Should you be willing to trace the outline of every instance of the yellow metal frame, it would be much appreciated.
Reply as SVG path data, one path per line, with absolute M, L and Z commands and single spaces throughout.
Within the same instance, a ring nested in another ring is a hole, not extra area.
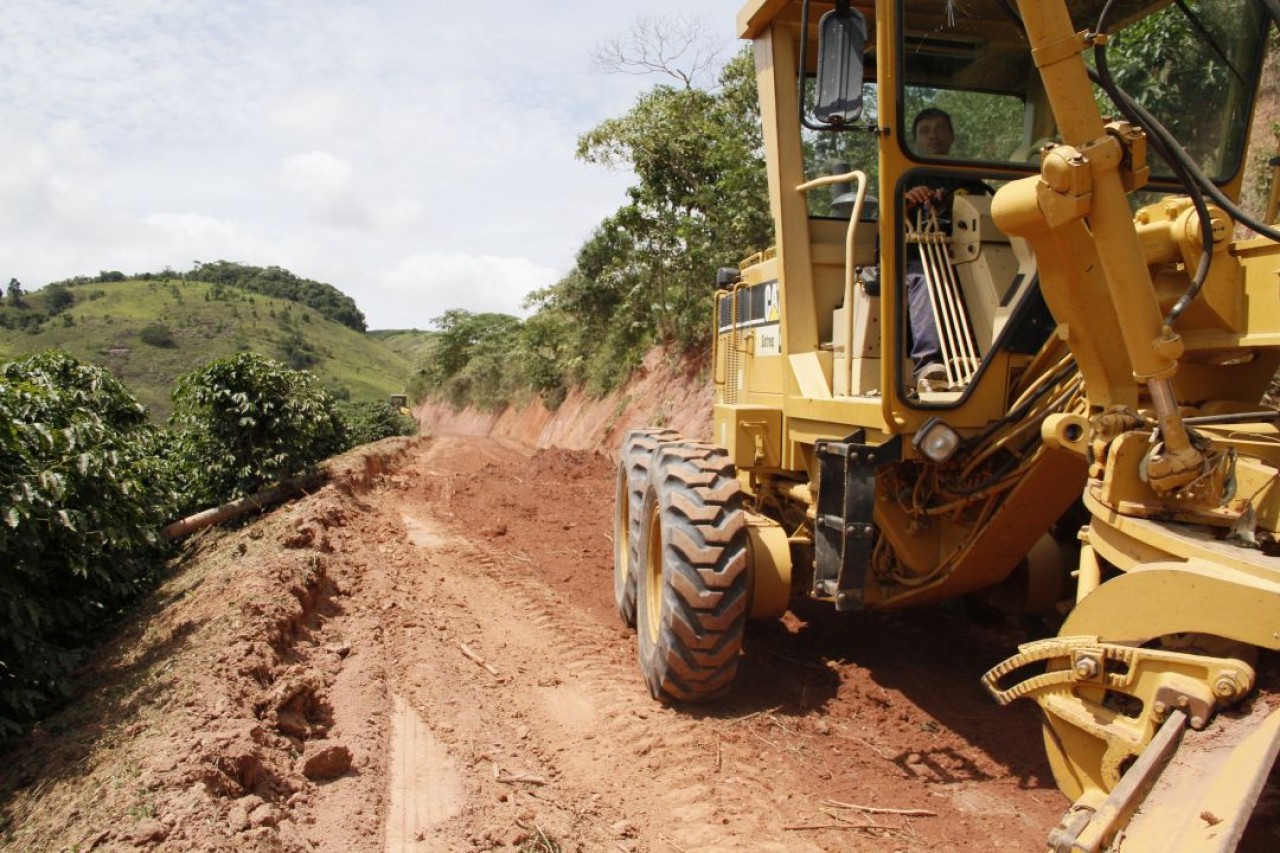
M 1058 782 L 1092 812 L 1168 717 L 1155 706 L 1185 698 L 1193 730 L 1242 694 L 1221 684 L 1253 682 L 1247 663 L 1228 656 L 1133 648 L 1174 634 L 1211 635 L 1255 647 L 1280 649 L 1280 560 L 1220 540 L 1221 534 L 1275 538 L 1280 518 L 1280 432 L 1264 418 L 1239 424 L 1224 417 L 1252 410 L 1280 365 L 1280 249 L 1268 239 L 1233 242 L 1230 216 L 1211 210 L 1213 266 L 1201 292 L 1172 330 L 1164 317 L 1184 291 L 1202 250 L 1199 219 L 1187 201 L 1171 198 L 1133 213 L 1129 196 L 1148 181 L 1145 134 L 1124 122 L 1103 122 L 1082 58 L 1091 38 L 1074 30 L 1065 3 L 1018 0 L 1040 84 L 1033 97 L 1051 105 L 1059 141 L 1044 150 L 1038 174 L 956 162 L 947 171 L 1013 178 L 996 193 L 991 212 L 1001 232 L 1026 239 L 1034 249 L 1042 293 L 1057 325 L 1054 336 L 1037 356 L 995 355 L 967 394 L 947 408 L 933 408 L 909 397 L 903 383 L 900 231 L 903 223 L 893 184 L 910 169 L 938 167 L 913 157 L 894 135 L 905 123 L 897 97 L 900 60 L 896 0 L 854 2 L 874 30 L 882 206 L 877 225 L 811 220 L 798 111 L 799 0 L 751 0 L 738 16 L 739 34 L 754 41 L 770 201 L 778 245 L 743 264 L 741 284 L 717 298 L 737 300 L 751 288 L 778 282 L 780 348 L 762 347 L 758 331 L 734 328 L 716 340 L 716 440 L 728 448 L 758 506 L 783 501 L 813 522 L 820 442 L 856 435 L 868 446 L 915 434 L 936 413 L 962 436 L 974 436 L 1006 415 L 1011 399 L 1051 374 L 1068 352 L 1081 378 L 1076 406 L 1051 415 L 1039 429 L 1044 444 L 997 491 L 938 506 L 899 501 L 896 478 L 924 469 L 922 457 L 905 441 L 901 469 L 877 475 L 874 519 L 882 549 L 868 571 L 865 605 L 884 609 L 920 604 L 998 584 L 1082 493 L 1093 522 L 1082 534 L 1077 604 L 1065 622 L 1063 644 L 1048 650 L 1051 673 L 1069 678 L 1033 695 L 1047 711 L 1047 746 Z M 837 396 L 833 373 L 852 353 L 852 336 L 845 336 L 843 354 L 824 341 L 825 325 L 838 303 L 851 323 L 852 267 L 878 263 L 884 288 L 879 298 L 879 395 Z M 755 541 L 768 566 L 785 565 L 780 527 L 762 525 Z M 1134 717 L 1108 710 L 1108 691 L 1132 696 L 1146 708 Z M 1105 661 L 1126 659 L 1133 670 L 1125 684 L 1108 682 Z M 781 575 L 769 569 L 760 594 L 777 608 Z M 804 525 L 788 539 L 798 554 L 814 545 Z M 1228 198 L 1238 196 L 1240 170 L 1221 187 Z M 1209 427 L 1185 422 L 1195 415 L 1225 419 Z M 1119 812 L 1112 812 L 1098 838 L 1114 831 Z M 1035 137 L 1053 132 L 1041 114 Z

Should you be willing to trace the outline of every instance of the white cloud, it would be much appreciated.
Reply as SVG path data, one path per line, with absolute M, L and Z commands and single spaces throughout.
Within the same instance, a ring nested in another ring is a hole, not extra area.
M 162 239 L 167 237 L 179 240 L 203 241 L 210 239 L 228 239 L 238 237 L 241 232 L 237 226 L 203 214 L 189 213 L 157 213 L 146 217 L 144 222 L 162 232 L 156 236 Z
M 355 298 L 373 326 L 423 326 L 449 308 L 517 313 L 525 294 L 562 276 L 591 227 L 623 203 L 628 176 L 574 160 L 577 135 L 625 108 L 657 79 L 589 73 L 592 46 L 624 30 L 640 9 L 578 0 L 552 4 L 519 4 L 482 0 L 460 5 L 386 0 L 261 0 L 257 2 L 133 0 L 14 0 L 6 5 L 0 47 L 0 280 L 18 276 L 28 287 L 105 268 L 134 272 L 220 259 L 285 266 L 299 275 L 332 283 Z M 738 0 L 707 0 L 703 12 L 730 52 Z M 644 13 L 682 13 L 687 5 L 673 0 L 650 0 Z
M 307 196 L 329 196 L 346 190 L 350 182 L 352 174 L 352 166 L 350 162 L 324 151 L 313 151 L 285 158 L 282 164 L 282 183 L 286 188 Z
M 370 300 L 370 309 L 378 316 L 402 321 L 378 324 L 424 327 L 433 319 L 453 307 L 462 307 L 475 312 L 495 312 L 522 315 L 521 303 L 530 292 L 553 283 L 558 277 L 558 271 L 520 256 L 474 255 L 448 251 L 421 253 L 406 257 L 380 276 Z
M 294 193 L 306 202 L 311 216 L 323 223 L 354 228 L 369 228 L 372 218 L 370 206 L 361 199 L 359 189 L 353 185 L 353 166 L 349 161 L 325 151 L 313 151 L 286 158 L 282 164 L 279 181 L 283 188 Z

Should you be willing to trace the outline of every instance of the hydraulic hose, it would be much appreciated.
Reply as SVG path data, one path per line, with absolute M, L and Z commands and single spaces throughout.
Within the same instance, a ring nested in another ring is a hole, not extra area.
M 1211 260 L 1212 238 L 1211 222 L 1204 198 L 1205 193 L 1235 219 L 1262 236 L 1280 242 L 1280 232 L 1255 220 L 1224 195 L 1213 182 L 1204 174 L 1167 129 L 1150 113 L 1119 88 L 1110 74 L 1103 44 L 1094 44 L 1097 70 L 1089 69 L 1089 77 L 1106 92 L 1128 120 L 1146 130 L 1153 147 L 1173 169 L 1175 177 L 1190 197 L 1200 222 L 1204 249 L 1190 287 L 1175 304 L 1163 322 L 1171 326 L 1198 294 L 1207 276 Z M 1280 0 L 1258 0 L 1274 24 L 1280 29 Z M 1105 35 L 1107 22 L 1114 0 L 1108 0 L 1100 14 L 1095 34 Z M 999 0 L 1009 18 L 1025 31 L 1022 20 L 1009 0 Z
M 1212 200 L 1239 221 L 1259 234 L 1280 243 L 1280 232 L 1255 220 L 1224 195 L 1214 182 L 1208 178 L 1172 135 L 1154 116 L 1120 88 L 1105 70 L 1105 53 L 1095 79 L 1130 120 L 1147 130 L 1149 136 L 1158 139 L 1171 166 L 1180 165 L 1191 178 L 1191 183 L 1184 184 L 1190 193 L 1193 185 L 1207 193 Z M 1280 0 L 1260 0 L 1273 22 L 1280 28 Z M 1099 17 L 1098 34 L 1105 34 L 1106 19 L 1115 0 L 1108 0 Z
M 1186 166 L 1185 152 L 1179 147 L 1182 157 L 1169 149 L 1160 137 L 1152 137 L 1153 146 L 1173 169 L 1180 184 L 1186 189 L 1196 211 L 1200 226 L 1202 241 L 1202 253 L 1190 285 L 1164 318 L 1164 324 L 1172 328 L 1179 316 L 1198 297 L 1210 270 L 1213 252 L 1212 220 L 1203 195 Z M 1096 71 L 1091 77 L 1112 99 L 1131 122 L 1141 125 L 1134 110 L 1129 108 L 1132 101 L 1117 85 L 1109 70 L 1104 39 L 1095 40 L 1094 52 Z M 1108 0 L 1100 14 L 1095 34 L 1106 36 L 1107 18 L 1115 0 Z

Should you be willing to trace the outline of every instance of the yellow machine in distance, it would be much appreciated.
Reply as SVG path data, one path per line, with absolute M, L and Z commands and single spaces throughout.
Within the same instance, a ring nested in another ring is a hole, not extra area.
M 392 394 L 388 396 L 388 404 L 400 414 L 407 416 L 411 416 L 411 411 L 407 394 Z
M 1280 746 L 1280 713 L 1256 695 L 1258 652 L 1280 649 L 1280 424 L 1263 400 L 1280 363 L 1280 235 L 1236 206 L 1267 36 L 1280 13 L 1274 0 L 968 0 L 964 2 L 751 0 L 738 16 L 739 33 L 754 43 L 775 243 L 719 277 L 715 302 L 714 445 L 692 442 L 661 428 L 632 431 L 621 448 L 615 521 L 615 593 L 621 615 L 637 627 L 641 665 L 653 696 L 669 703 L 715 698 L 734 680 L 746 618 L 778 616 L 797 592 L 847 611 L 902 608 L 972 593 L 1009 612 L 1065 614 L 1058 637 L 1026 645 L 985 677 L 998 702 L 1030 697 L 1044 709 L 1047 755 L 1060 788 L 1076 803 L 1049 837 L 1053 850 L 1234 849 Z M 1237 240 L 1240 223 L 1261 236 Z

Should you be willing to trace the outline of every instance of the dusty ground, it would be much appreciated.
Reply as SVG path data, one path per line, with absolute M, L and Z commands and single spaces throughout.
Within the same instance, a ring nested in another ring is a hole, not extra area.
M 1033 706 L 998 710 L 982 694 L 976 679 L 1018 639 L 943 610 L 887 617 L 837 618 L 818 609 L 757 627 L 750 639 L 738 687 L 726 703 L 696 712 L 668 710 L 649 700 L 634 662 L 633 639 L 613 613 L 611 594 L 611 462 L 587 451 L 531 450 L 480 438 L 438 437 L 382 445 L 374 456 L 351 458 L 338 482 L 239 530 L 204 534 L 151 605 L 84 675 L 75 702 L 7 756 L 0 774 L 0 837 L 6 850 L 461 850 L 500 848 L 640 851 L 1038 849 L 1066 804 L 1048 777 Z M 840 803 L 898 811 L 859 811 Z
M 666 709 L 649 700 L 634 661 L 634 641 L 613 612 L 611 585 L 611 462 L 586 451 L 540 450 L 478 437 L 441 436 L 388 442 L 344 459 L 332 485 L 237 530 L 206 533 L 190 544 L 173 577 L 84 674 L 73 702 L 0 762 L 0 849 L 13 851 L 108 850 L 460 851 L 493 849 L 595 851 L 1038 850 L 1067 803 L 1053 786 L 1043 757 L 1035 706 L 998 709 L 982 694 L 977 677 L 1021 639 L 1008 629 L 979 625 L 946 608 L 882 617 L 802 611 L 752 631 L 736 689 L 725 703 L 695 712 Z

